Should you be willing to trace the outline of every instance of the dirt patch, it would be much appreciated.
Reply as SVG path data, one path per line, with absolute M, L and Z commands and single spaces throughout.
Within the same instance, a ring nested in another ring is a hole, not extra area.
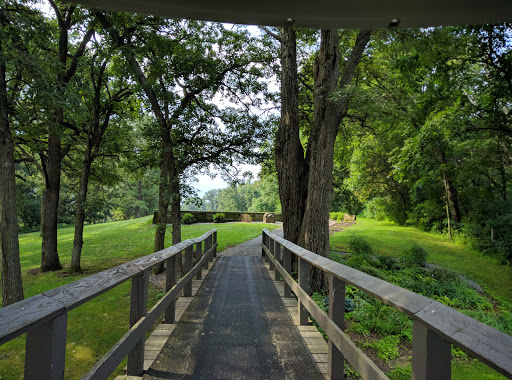
M 29 270 L 26 272 L 32 275 L 37 275 L 41 273 L 41 269 L 39 268 L 34 268 Z
M 337 232 L 343 231 L 345 229 L 350 227 L 355 224 L 356 224 L 356 222 L 352 222 L 344 221 L 338 222 L 331 220 L 330 219 L 329 234 L 330 235 L 331 235 Z

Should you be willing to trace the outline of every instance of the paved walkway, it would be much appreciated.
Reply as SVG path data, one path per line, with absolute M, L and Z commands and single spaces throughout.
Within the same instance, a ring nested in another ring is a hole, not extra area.
M 322 379 L 305 344 L 298 332 L 290 315 L 278 294 L 261 258 L 260 237 L 223 251 L 213 268 L 158 357 L 143 378 L 146 379 Z

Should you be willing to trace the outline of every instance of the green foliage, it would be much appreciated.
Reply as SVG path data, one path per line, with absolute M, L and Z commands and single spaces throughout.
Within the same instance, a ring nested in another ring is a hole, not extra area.
M 217 213 L 213 215 L 213 222 L 216 223 L 224 223 L 226 220 L 226 215 L 223 213 Z
M 395 309 L 385 305 L 378 301 L 360 294 L 354 299 L 355 307 L 353 311 L 347 314 L 347 318 L 352 322 L 349 329 L 352 331 L 357 332 L 368 337 L 372 332 L 384 336 L 389 335 L 394 335 L 401 336 L 407 339 L 412 335 L 412 321 L 403 314 Z
M 378 358 L 382 360 L 387 363 L 392 359 L 397 358 L 399 355 L 398 347 L 400 342 L 401 336 L 396 336 L 391 335 L 377 341 L 372 342 L 363 344 L 363 348 L 371 348 L 376 350 Z
M 349 246 L 351 251 L 352 252 L 363 255 L 373 255 L 373 249 L 369 243 L 367 242 L 365 238 L 359 235 L 351 235 L 349 242 Z
M 195 219 L 194 215 L 190 213 L 184 213 L 184 214 L 181 220 L 182 224 L 192 224 L 196 222 Z
M 414 244 L 413 246 L 404 252 L 405 259 L 409 264 L 414 265 L 421 267 L 425 266 L 428 255 L 428 253 L 421 246 Z

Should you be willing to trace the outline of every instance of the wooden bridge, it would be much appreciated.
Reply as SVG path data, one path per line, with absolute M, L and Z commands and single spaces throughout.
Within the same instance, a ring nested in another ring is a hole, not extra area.
M 412 379 L 449 379 L 451 375 L 451 344 L 458 346 L 508 378 L 512 378 L 512 337 L 466 316 L 440 303 L 327 259 L 299 247 L 264 229 L 261 242 L 240 246 L 217 257 L 217 232 L 213 230 L 198 238 L 187 240 L 169 248 L 49 291 L 0 309 L 0 345 L 26 332 L 25 379 L 62 379 L 64 375 L 67 317 L 69 311 L 131 278 L 130 329 L 83 378 L 88 379 L 106 379 L 127 356 L 127 375 L 154 379 L 284 379 L 343 378 L 345 359 L 365 379 L 387 379 L 386 375 L 356 346 L 344 332 L 345 283 L 351 285 L 405 314 L 413 320 Z M 310 266 L 320 267 L 329 277 L 329 315 L 325 314 L 308 295 Z M 144 365 L 146 334 L 163 315 L 163 323 L 156 331 L 170 331 L 166 326 L 174 326 L 174 331 L 153 363 Z M 166 262 L 166 294 L 147 312 L 149 270 L 152 266 Z M 326 355 L 308 351 L 311 329 L 309 316 L 313 317 L 328 336 Z M 193 282 L 200 280 L 215 259 L 215 264 L 188 308 L 176 325 L 177 303 L 193 295 Z M 291 276 L 292 254 L 298 259 L 298 283 Z M 178 261 L 184 259 L 185 274 L 178 280 L 177 275 Z M 287 312 L 294 304 L 298 309 L 295 321 Z

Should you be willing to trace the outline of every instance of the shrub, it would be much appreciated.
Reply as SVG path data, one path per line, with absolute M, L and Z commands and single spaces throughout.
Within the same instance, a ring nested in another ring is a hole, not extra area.
M 192 224 L 196 222 L 195 219 L 194 215 L 190 213 L 185 213 L 182 218 L 182 224 Z
M 354 253 L 356 253 L 364 255 L 373 255 L 373 249 L 369 243 L 368 243 L 364 237 L 355 235 L 350 236 L 349 244 L 350 250 Z
M 425 266 L 428 254 L 427 253 L 423 248 L 417 245 L 413 245 L 412 247 L 404 252 L 405 253 L 406 261 L 411 264 L 414 265 L 418 266 L 423 267 Z
M 217 213 L 213 215 L 213 222 L 216 223 L 224 223 L 226 221 L 226 217 L 225 213 Z

